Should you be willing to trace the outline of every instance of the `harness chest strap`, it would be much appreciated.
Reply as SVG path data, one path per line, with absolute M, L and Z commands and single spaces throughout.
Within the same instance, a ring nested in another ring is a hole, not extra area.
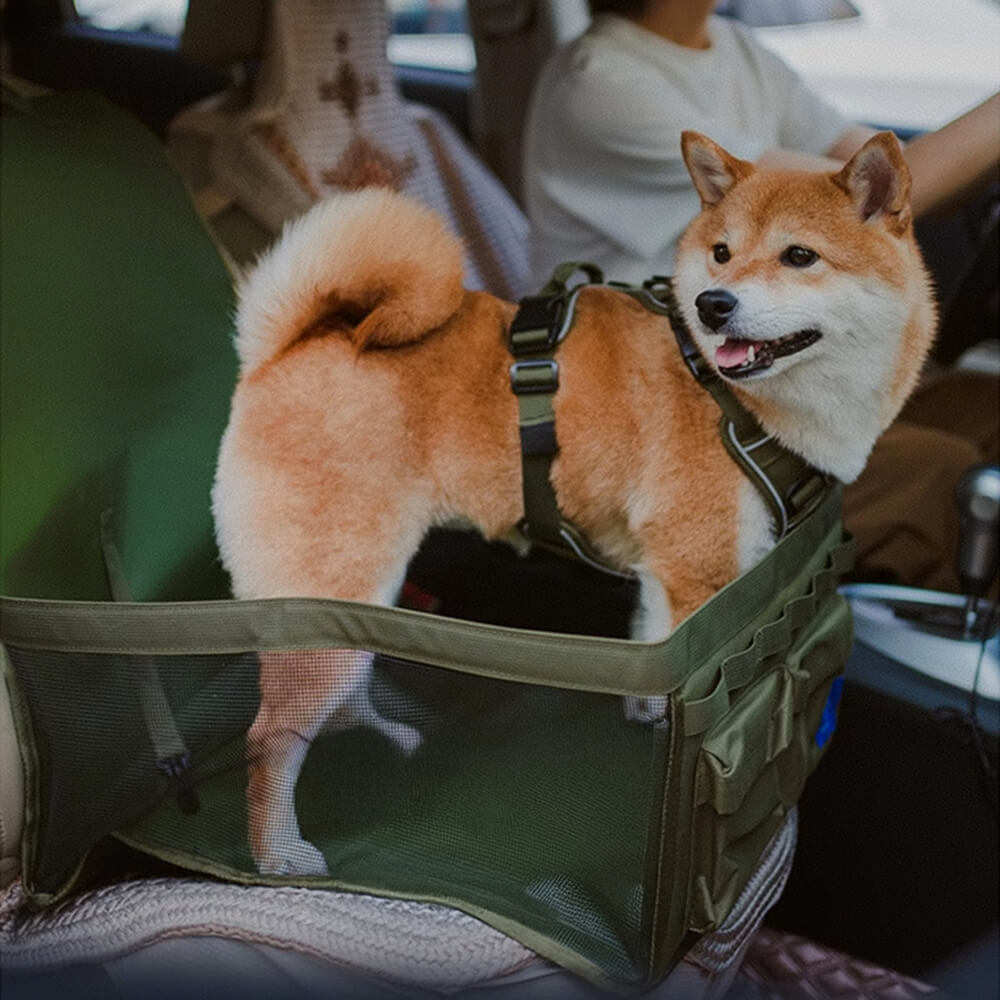
M 518 399 L 525 515 L 518 527 L 531 543 L 583 561 L 618 577 L 631 575 L 608 566 L 589 546 L 581 533 L 561 515 L 550 480 L 551 465 L 558 451 L 553 399 L 559 385 L 559 367 L 554 354 L 571 327 L 578 293 L 588 283 L 603 284 L 603 274 L 591 264 L 569 262 L 560 266 L 539 294 L 522 299 L 509 331 L 509 348 L 515 359 L 510 368 L 511 387 Z M 677 305 L 670 278 L 656 276 L 638 287 L 609 281 L 609 286 L 633 297 L 646 308 L 668 318 L 684 360 L 696 381 L 710 393 L 722 412 L 719 430 L 726 449 L 759 491 L 772 514 L 780 539 L 811 511 L 833 482 L 784 447 L 762 429 L 754 417 L 740 404 L 698 350 Z M 589 280 L 569 287 L 568 280 L 581 270 Z

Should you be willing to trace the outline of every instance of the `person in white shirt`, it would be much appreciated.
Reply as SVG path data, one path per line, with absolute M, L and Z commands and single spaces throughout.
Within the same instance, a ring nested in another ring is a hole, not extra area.
M 677 240 L 700 206 L 681 156 L 680 135 L 684 129 L 700 130 L 737 155 L 763 166 L 837 169 L 873 134 L 873 129 L 846 120 L 758 41 L 749 27 L 713 13 L 717 0 L 591 0 L 592 24 L 582 36 L 553 55 L 539 77 L 528 114 L 523 150 L 524 201 L 532 228 L 532 273 L 540 288 L 558 263 L 573 259 L 597 264 L 609 279 L 632 282 L 672 273 Z M 959 584 L 954 570 L 958 525 L 952 494 L 957 478 L 970 463 L 1000 460 L 997 379 L 955 373 L 926 382 L 899 419 L 880 440 L 862 477 L 845 491 L 845 519 L 856 537 L 861 570 L 915 586 L 952 590 Z M 952 208 L 997 175 L 1000 158 L 1000 95 L 996 95 L 938 131 L 917 137 L 903 147 L 911 171 L 913 212 L 918 217 Z

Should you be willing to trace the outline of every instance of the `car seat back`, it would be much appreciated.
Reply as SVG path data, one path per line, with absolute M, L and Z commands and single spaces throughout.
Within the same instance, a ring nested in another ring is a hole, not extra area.
M 480 154 L 518 201 L 522 203 L 521 149 L 523 126 L 535 81 L 543 64 L 554 49 L 582 32 L 590 22 L 587 0 L 467 0 L 469 26 L 474 42 L 477 64 L 477 82 L 472 120 L 474 136 Z

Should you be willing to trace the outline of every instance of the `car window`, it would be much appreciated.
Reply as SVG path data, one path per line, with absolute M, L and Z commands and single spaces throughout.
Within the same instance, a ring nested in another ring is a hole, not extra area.
M 143 31 L 159 35 L 180 36 L 187 8 L 187 0 L 75 0 L 75 10 L 81 19 L 95 27 L 107 30 L 136 32 Z
M 1000 0 L 949 0 L 948 4 L 914 0 L 719 0 L 716 11 L 754 26 L 761 40 L 849 119 L 910 132 L 935 128 L 995 92 L 998 82 L 997 46 L 1000 41 Z M 475 49 L 467 31 L 466 0 L 386 0 L 395 24 L 387 50 L 393 64 L 421 75 L 424 69 L 444 70 L 466 80 L 476 71 Z M 98 28 L 178 36 L 183 25 L 188 0 L 76 0 L 76 10 L 83 20 Z
M 394 23 L 388 49 L 390 60 L 399 65 L 465 72 L 472 72 L 476 66 L 474 48 L 467 29 L 465 0 L 388 0 Z
M 389 0 L 388 4 L 393 20 L 393 29 L 388 48 L 389 57 L 395 64 L 472 73 L 475 67 L 474 49 L 467 32 L 465 0 Z M 75 11 L 84 22 L 104 30 L 151 33 L 156 35 L 178 37 L 182 32 L 188 0 L 75 0 Z
M 804 24 L 858 17 L 860 13 L 857 7 L 848 0 L 720 0 L 716 9 L 717 13 L 734 17 L 753 27 L 774 27 L 784 25 Z

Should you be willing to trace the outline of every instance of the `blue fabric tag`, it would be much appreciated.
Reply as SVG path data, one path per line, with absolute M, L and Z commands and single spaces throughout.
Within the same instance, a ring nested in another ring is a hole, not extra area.
M 823 748 L 828 743 L 836 728 L 838 707 L 841 699 L 844 680 L 844 676 L 838 676 L 833 681 L 815 736 L 815 743 L 818 748 Z

